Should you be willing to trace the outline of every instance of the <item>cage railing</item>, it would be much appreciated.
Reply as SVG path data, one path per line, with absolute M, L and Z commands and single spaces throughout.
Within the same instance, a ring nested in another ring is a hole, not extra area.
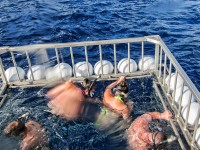
M 60 60 L 58 50 L 62 48 L 68 48 L 69 50 L 72 68 L 73 73 L 72 77 L 62 78 L 56 81 L 62 81 L 70 79 L 78 81 L 84 78 L 81 76 L 77 76 L 75 68 L 74 53 L 74 48 L 79 47 L 83 48 L 84 54 L 84 58 L 87 65 L 87 78 L 96 78 L 98 75 L 90 75 L 89 70 L 89 63 L 88 46 L 97 46 L 99 53 L 99 59 L 101 67 L 102 77 L 98 80 L 107 80 L 116 78 L 121 75 L 125 75 L 131 78 L 138 78 L 146 76 L 150 76 L 154 75 L 157 79 L 157 83 L 161 88 L 159 92 L 163 92 L 163 93 L 175 115 L 176 120 L 187 142 L 191 149 L 198 149 L 198 147 L 195 138 L 199 125 L 197 121 L 193 125 L 189 125 L 188 121 L 190 112 L 190 107 L 192 100 L 192 96 L 199 105 L 200 103 L 200 94 L 196 87 L 171 53 L 170 51 L 162 40 L 159 35 L 153 36 L 147 36 L 139 38 L 113 39 L 115 40 L 88 41 L 84 42 L 63 43 L 55 44 L 41 44 L 24 46 L 12 47 L 0 47 L 0 55 L 9 52 L 11 55 L 12 61 L 17 73 L 18 80 L 9 83 L 5 75 L 5 67 L 0 57 L 0 69 L 1 77 L 4 87 L 4 91 L 7 86 L 12 87 L 17 87 L 21 86 L 25 87 L 36 86 L 41 86 L 46 85 L 53 82 L 45 79 L 39 80 L 35 80 L 32 68 L 31 60 L 29 56 L 29 52 L 35 50 L 41 50 L 45 51 L 48 49 L 55 49 L 55 56 L 58 64 L 60 64 Z M 18 68 L 15 57 L 13 52 L 25 52 L 28 65 L 28 69 L 30 69 L 32 79 L 30 80 L 25 79 L 21 81 L 17 66 Z M 140 43 L 141 45 L 140 52 L 141 50 L 142 69 L 135 72 L 130 72 L 131 66 L 130 68 L 131 50 L 131 43 Z M 120 73 L 117 68 L 117 44 L 127 44 L 128 73 Z M 114 71 L 110 74 L 104 74 L 103 67 L 103 56 L 104 51 L 102 48 L 103 45 L 111 45 L 113 51 Z M 154 45 L 155 49 L 154 57 L 155 61 L 155 65 L 154 69 L 144 70 L 144 57 L 146 54 L 145 43 L 150 43 Z M 182 101 L 184 86 L 187 86 L 191 93 L 190 98 L 187 105 L 188 108 L 186 113 L 186 117 L 184 119 L 181 113 L 183 109 L 181 105 Z M 183 81 L 181 85 L 180 101 L 177 104 L 175 100 L 177 91 L 176 87 L 179 81 L 179 75 Z M 174 81 L 174 85 L 173 90 L 170 89 L 171 85 L 172 75 L 175 75 Z M 173 127 L 174 132 L 179 136 L 175 125 L 172 120 L 170 123 Z M 197 116 L 196 120 L 199 120 L 200 116 L 200 109 L 198 109 Z M 179 138 L 179 143 L 184 150 L 184 145 L 181 139 Z M 168 81 L 165 80 L 168 75 Z

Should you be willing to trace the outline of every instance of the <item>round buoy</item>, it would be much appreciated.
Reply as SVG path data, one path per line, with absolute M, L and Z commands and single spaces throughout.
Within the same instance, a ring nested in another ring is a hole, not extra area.
M 193 126 L 193 124 L 194 126 L 197 120 L 199 125 L 200 124 L 199 119 L 197 115 L 198 115 L 198 109 L 200 109 L 200 107 L 199 103 L 195 102 L 191 103 L 189 111 L 188 122 L 189 124 Z M 185 121 L 186 119 L 187 111 L 189 107 L 188 106 L 187 104 L 185 107 L 184 106 L 181 112 L 181 113 L 183 117 Z
M 65 63 L 59 63 L 61 64 L 57 64 L 55 67 L 55 69 L 56 77 L 60 79 L 63 78 L 67 77 L 71 77 L 72 75 L 72 68 L 69 64 Z
M 36 65 L 31 67 L 34 79 L 35 80 L 41 80 L 45 78 L 45 71 L 46 67 L 43 65 Z M 33 80 L 31 72 L 31 70 L 29 68 L 27 75 L 27 77 L 29 80 Z
M 144 56 L 143 61 L 143 69 L 144 71 L 150 69 L 154 69 L 155 65 L 155 61 L 153 57 L 151 56 Z M 140 71 L 141 69 L 142 71 L 142 57 L 139 61 L 138 66 Z
M 21 67 L 17 67 L 17 70 L 16 69 L 15 67 L 11 67 L 9 68 L 5 71 L 5 75 L 6 77 L 8 82 L 19 81 L 19 79 L 20 77 L 20 80 L 23 80 L 25 76 L 25 72 Z M 18 76 L 17 72 L 18 70 L 19 76 L 18 78 Z
M 191 95 L 191 92 L 187 86 L 184 86 L 182 98 L 181 106 L 183 107 L 187 105 L 188 104 L 190 103 L 188 102 L 194 102 L 195 101 L 193 95 Z M 182 90 L 181 92 L 181 87 L 180 87 L 176 89 L 175 97 L 175 101 L 178 105 L 181 97 L 181 94 Z
M 55 68 L 54 67 L 50 67 L 46 69 L 45 74 L 46 80 L 54 80 L 58 78 L 56 77 L 57 75 L 55 72 Z
M 54 66 L 55 67 L 50 67 L 46 69 L 45 76 L 46 76 L 46 80 L 55 80 L 67 77 L 71 77 L 72 75 L 72 68 L 69 64 L 65 63 L 61 63 Z
M 75 64 L 75 72 L 77 77 L 84 76 L 82 77 L 87 76 L 88 76 L 88 69 L 89 69 L 89 76 L 90 75 L 94 74 L 93 73 L 93 69 L 92 65 L 88 62 L 88 67 L 90 68 L 88 68 L 87 69 L 87 64 L 84 60 L 83 62 L 79 62 Z
M 171 75 L 170 86 L 170 90 L 174 90 L 176 76 L 175 73 L 172 73 Z M 184 81 L 183 80 L 182 78 L 178 73 L 176 85 L 176 89 L 181 87 L 182 86 Z M 165 80 L 165 82 L 167 85 L 168 87 L 170 76 L 168 75 Z
M 195 139 L 197 143 L 197 144 L 200 148 L 200 127 L 199 127 L 196 132 Z
M 129 62 L 128 58 L 122 58 L 124 59 L 120 60 L 117 66 L 118 69 L 120 73 L 129 73 Z M 134 72 L 137 71 L 137 63 L 132 59 L 130 59 L 130 72 Z
M 111 74 L 113 71 L 113 66 L 111 62 L 106 60 L 102 60 L 102 66 L 101 65 L 101 61 L 99 61 L 95 64 L 94 69 L 95 74 L 97 75 L 102 74 L 102 68 L 103 66 L 103 74 Z

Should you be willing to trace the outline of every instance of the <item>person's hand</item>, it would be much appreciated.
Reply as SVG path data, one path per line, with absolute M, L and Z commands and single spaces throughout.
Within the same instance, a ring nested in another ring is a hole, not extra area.
M 169 120 L 173 117 L 172 113 L 168 110 L 166 110 L 162 113 L 161 114 L 161 119 L 168 120 Z
M 117 84 L 122 83 L 120 82 L 125 81 L 125 76 L 120 76 L 117 81 Z

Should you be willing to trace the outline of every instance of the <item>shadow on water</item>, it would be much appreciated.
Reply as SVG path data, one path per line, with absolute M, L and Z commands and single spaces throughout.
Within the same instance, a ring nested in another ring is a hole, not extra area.
M 44 111 L 48 109 L 47 104 L 48 100 L 45 95 L 49 89 L 42 87 L 44 88 L 11 89 L 7 91 L 8 96 L 6 102 L 0 110 L 0 137 L 1 141 L 6 141 L 0 143 L 0 147 L 7 147 L 4 149 L 19 149 L 19 138 L 8 137 L 3 134 L 3 130 L 6 125 L 11 121 L 15 119 L 28 111 L 30 114 L 29 118 L 38 122 L 45 128 L 49 136 L 50 144 L 50 148 L 53 150 L 59 150 L 68 149 L 72 150 L 87 149 L 105 150 L 112 149 L 129 149 L 127 144 L 125 131 L 129 127 L 130 123 L 127 123 L 119 117 L 113 121 L 112 118 L 107 118 L 107 122 L 103 122 L 106 124 L 100 124 L 100 126 L 94 122 L 84 121 L 74 121 L 68 122 L 63 119 Z M 161 104 L 152 86 L 153 78 L 144 78 L 142 79 L 131 79 L 127 80 L 129 88 L 129 92 L 128 99 L 134 102 L 134 105 L 132 113 L 132 118 L 134 119 L 138 116 L 148 111 L 163 111 Z M 103 92 L 105 88 L 111 81 L 100 81 L 96 83 L 96 89 L 98 89 L 95 93 L 94 97 L 98 97 L 98 99 L 102 100 Z M 164 130 L 167 130 L 167 133 L 172 134 L 172 131 L 168 123 L 164 121 L 160 122 Z M 180 149 L 177 143 L 173 144 L 173 146 L 165 146 L 165 149 Z M 95 107 L 99 110 L 101 110 L 101 106 L 97 105 Z M 107 125 L 110 121 L 110 126 Z

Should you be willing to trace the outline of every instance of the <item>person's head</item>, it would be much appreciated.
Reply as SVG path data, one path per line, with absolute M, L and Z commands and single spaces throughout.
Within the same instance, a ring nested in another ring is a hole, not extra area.
M 94 83 L 90 80 L 86 78 L 83 80 L 83 86 L 85 93 L 85 95 L 88 95 L 94 92 L 95 88 Z
M 154 144 L 155 145 L 156 145 L 165 140 L 166 138 L 166 137 L 163 132 L 157 131 L 158 132 L 154 132 L 152 136 L 152 140 Z
M 13 121 L 6 126 L 4 130 L 5 133 L 9 135 L 12 135 L 17 136 L 21 134 L 25 131 L 26 127 L 24 122 L 23 124 L 23 122 L 19 120 L 14 120 L 16 121 Z
M 124 98 L 126 98 L 128 93 L 128 87 L 125 81 L 122 81 L 117 87 L 115 90 L 115 94 L 116 96 L 120 96 Z

